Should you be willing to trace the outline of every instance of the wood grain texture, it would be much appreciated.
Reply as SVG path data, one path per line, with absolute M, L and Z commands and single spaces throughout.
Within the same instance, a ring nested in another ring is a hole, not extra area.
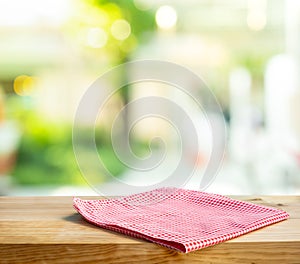
M 290 219 L 261 229 L 223 243 L 187 254 L 179 253 L 146 241 L 139 240 L 96 227 L 86 222 L 72 207 L 72 197 L 0 197 L 0 263 L 138 263 L 142 262 L 151 263 L 191 263 L 195 262 L 200 263 L 300 263 L 300 197 L 288 196 L 237 197 L 233 198 L 283 209 L 290 214 Z M 99 197 L 82 197 L 86 199 L 99 199 Z

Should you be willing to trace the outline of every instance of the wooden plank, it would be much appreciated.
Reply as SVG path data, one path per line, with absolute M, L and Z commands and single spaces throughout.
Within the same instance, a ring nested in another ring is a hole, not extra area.
M 52 263 L 144 263 L 197 263 L 217 263 L 221 264 L 226 263 L 249 263 L 253 264 L 266 263 L 299 263 L 300 256 L 299 251 L 299 243 L 295 244 L 286 242 L 288 243 L 280 243 L 274 246 L 269 243 L 263 243 L 259 245 L 255 243 L 247 243 L 247 245 L 240 243 L 231 244 L 225 243 L 217 245 L 187 254 L 179 253 L 161 247 L 150 243 L 139 244 L 135 246 L 124 244 L 108 244 L 100 246 L 94 244 L 90 245 L 84 244 L 64 245 L 47 245 L 45 244 L 37 246 L 33 245 L 25 245 L 19 246 L 13 245 L 1 247 L 1 261 L 5 260 L 16 263 L 39 263 L 48 261 Z
M 38 263 L 42 262 L 61 263 L 137 263 L 144 261 L 151 263 L 170 263 L 174 262 L 185 263 L 195 262 L 204 263 L 300 263 L 300 196 L 262 196 L 260 197 L 232 197 L 234 198 L 283 209 L 291 215 L 290 219 L 261 229 L 218 245 L 187 254 L 178 253 L 149 242 L 135 239 L 96 227 L 86 222 L 72 207 L 72 197 L 0 197 L 0 263 Z M 83 197 L 87 199 L 99 199 L 99 197 Z

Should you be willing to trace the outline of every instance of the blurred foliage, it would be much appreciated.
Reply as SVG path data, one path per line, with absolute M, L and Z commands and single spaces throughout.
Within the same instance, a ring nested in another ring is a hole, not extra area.
M 82 184 L 86 183 L 79 170 L 73 150 L 72 139 L 72 128 L 68 125 L 49 123 L 37 117 L 32 113 L 27 116 L 26 120 L 23 120 L 23 134 L 20 145 L 18 155 L 17 165 L 13 173 L 14 178 L 17 183 L 22 184 L 34 185 L 41 184 Z M 98 141 L 103 142 L 99 148 L 99 154 L 106 167 L 113 175 L 117 176 L 125 170 L 125 166 L 117 160 L 112 149 L 104 142 L 99 137 Z M 103 175 L 94 172 L 92 176 L 99 182 L 103 181 Z M 87 161 L 90 159 L 87 154 Z
M 115 0 L 111 1 L 107 0 L 91 0 L 79 2 L 78 13 L 64 26 L 66 34 L 68 34 L 73 43 L 78 43 L 78 47 L 81 51 L 85 58 L 93 57 L 93 58 L 97 57 L 101 60 L 95 60 L 98 66 L 100 62 L 107 64 L 116 65 L 127 60 L 131 53 L 136 49 L 138 45 L 148 40 L 152 37 L 151 33 L 155 30 L 155 16 L 153 10 L 144 10 L 144 11 L 137 9 L 132 0 L 123 1 L 119 0 Z M 124 39 L 116 39 L 111 32 L 111 28 L 114 22 L 121 19 L 125 20 L 129 23 L 131 30 L 130 35 Z M 100 47 L 93 47 L 87 43 L 89 33 L 91 29 L 99 29 L 104 31 L 107 38 L 104 45 Z
M 121 13 L 123 18 L 127 20 L 130 23 L 131 27 L 132 34 L 137 38 L 139 42 L 147 41 L 151 37 L 150 33 L 156 28 L 155 21 L 154 17 L 155 17 L 153 10 L 141 10 L 136 7 L 133 0 L 92 0 L 91 2 L 96 6 L 100 7 L 104 7 L 109 6 L 112 4 L 117 6 Z
M 239 56 L 238 60 L 241 66 L 243 66 L 247 69 L 248 69 L 254 79 L 261 79 L 263 78 L 264 70 L 266 66 L 266 64 L 270 56 L 266 56 L 255 54 L 243 54 L 243 56 Z
M 49 122 L 35 112 L 34 100 L 29 97 L 24 97 L 20 98 L 12 97 L 9 101 L 10 106 L 7 109 L 13 109 L 13 113 L 10 113 L 10 117 L 19 121 L 22 132 L 22 136 L 18 153 L 17 165 L 13 172 L 14 180 L 20 184 L 36 185 L 43 184 L 84 184 L 85 182 L 78 168 L 73 150 L 72 141 L 72 129 L 71 125 Z M 88 59 L 90 57 L 107 58 L 104 63 L 111 64 L 118 64 L 127 60 L 131 53 L 136 48 L 138 43 L 146 41 L 150 36 L 149 32 L 153 31 L 155 27 L 154 15 L 151 11 L 142 11 L 136 8 L 132 0 L 124 1 L 91 0 L 91 1 L 80 1 L 81 8 L 78 8 L 78 14 L 74 17 L 64 26 L 64 30 L 71 40 L 79 39 L 72 43 L 78 43 L 83 57 Z M 120 162 L 114 153 L 110 143 L 108 133 L 99 129 L 95 135 L 95 139 L 99 150 L 99 154 L 105 166 L 113 175 L 117 176 L 126 170 L 126 166 Z M 130 24 L 131 30 L 131 34 L 125 40 L 119 40 L 113 37 L 110 31 L 112 24 L 119 19 L 124 19 Z M 87 45 L 86 41 L 89 30 L 97 28 L 102 29 L 107 35 L 107 42 L 103 47 L 97 48 Z M 147 152 L 148 146 L 144 144 L 135 144 L 134 152 L 138 154 Z M 104 177 L 96 172 L 91 172 L 96 179 L 101 181 Z M 127 89 L 122 89 L 122 95 L 126 102 Z M 84 139 L 84 129 L 82 132 Z M 89 160 L 87 153 L 87 163 Z M 98 62 L 98 60 L 92 60 Z
M 77 15 L 64 25 L 64 31 L 78 50 L 82 60 L 89 63 L 94 62 L 97 70 L 100 63 L 105 63 L 106 67 L 122 63 L 128 60 L 138 45 L 147 42 L 156 28 L 154 10 L 141 10 L 136 7 L 133 0 L 89 0 L 80 2 Z M 9 118 L 18 120 L 21 126 L 22 136 L 18 153 L 17 165 L 13 172 L 14 180 L 20 184 L 36 185 L 43 184 L 82 184 L 86 183 L 79 170 L 73 150 L 72 141 L 72 129 L 71 124 L 63 124 L 46 120 L 35 111 L 34 99 L 26 96 L 20 97 L 15 96 L 8 100 L 10 105 L 6 109 L 14 109 Z M 211 78 L 210 87 L 218 96 L 228 120 L 229 118 L 228 99 L 225 93 L 228 83 L 227 78 L 228 74 L 233 67 L 242 66 L 248 69 L 252 75 L 254 84 L 258 79 L 258 84 L 263 84 L 263 75 L 266 63 L 273 54 L 267 51 L 262 52 L 242 50 L 231 55 L 233 65 L 228 64 L 220 66 Z M 110 140 L 110 133 L 103 128 L 98 127 L 95 132 L 95 140 L 97 145 L 99 156 L 107 169 L 114 175 L 118 177 L 128 169 L 116 156 L 112 148 Z M 110 31 L 114 21 L 124 19 L 130 24 L 131 33 L 126 39 L 120 40 L 115 38 Z M 87 43 L 89 32 L 94 29 L 102 29 L 108 38 L 102 47 L 94 47 Z M 149 147 L 147 142 L 132 141 L 132 150 L 137 156 L 142 157 L 150 154 Z M 129 86 L 124 86 L 120 91 L 124 105 L 129 98 Z M 91 176 L 100 182 L 104 180 L 104 176 L 95 171 L 91 171 Z M 86 163 L 89 164 L 89 148 L 83 149 L 86 154 Z M 85 132 L 83 128 L 82 132 L 83 148 L 84 146 Z M 127 78 L 125 72 L 120 78 Z M 219 77 L 225 76 L 222 81 Z
M 78 170 L 72 147 L 70 128 L 68 126 L 49 123 L 35 115 L 34 112 L 26 111 L 22 113 L 22 122 L 20 122 L 22 134 L 20 145 L 18 152 L 17 165 L 13 173 L 14 178 L 17 183 L 34 185 L 39 184 L 79 184 L 84 182 Z
M 105 63 L 107 68 L 109 64 L 114 65 L 118 65 L 127 61 L 138 46 L 151 38 L 156 27 L 154 10 L 141 10 L 136 7 L 133 0 L 128 0 L 124 1 L 120 0 L 90 0 L 88 1 L 82 1 L 82 8 L 80 8 L 78 15 L 70 21 L 67 28 L 67 32 L 72 32 L 72 38 L 75 39 L 79 37 L 80 48 L 85 57 L 99 58 L 99 60 L 92 59 L 96 63 L 95 68 L 98 69 L 100 63 Z M 131 29 L 130 35 L 125 40 L 119 40 L 114 37 L 111 32 L 111 28 L 114 22 L 121 19 L 125 19 L 129 24 Z M 92 47 L 86 43 L 89 31 L 96 28 L 103 30 L 107 37 L 107 41 L 105 45 L 99 48 Z M 128 100 L 130 90 L 130 86 L 124 86 L 119 91 L 123 99 L 125 105 Z M 121 76 L 122 79 L 126 79 L 126 72 L 124 72 L 124 76 Z
M 85 180 L 82 176 L 77 164 L 73 150 L 72 139 L 72 128 L 70 124 L 61 124 L 47 120 L 36 114 L 33 107 L 30 102 L 30 98 L 12 96 L 7 102 L 11 107 L 15 105 L 15 109 L 13 113 L 14 119 L 19 121 L 21 131 L 22 135 L 20 145 L 18 150 L 16 167 L 12 173 L 14 181 L 19 184 L 26 185 L 59 185 L 66 184 L 81 185 L 86 184 Z M 119 177 L 127 168 L 118 158 L 115 154 L 111 145 L 109 133 L 100 127 L 97 127 L 95 133 L 95 141 L 97 146 L 99 157 L 108 171 L 114 176 Z M 150 154 L 147 142 L 133 142 L 133 152 L 140 157 Z M 90 171 L 88 177 L 94 179 L 91 181 L 100 183 L 104 181 L 104 176 L 100 172 Z M 84 148 L 84 141 L 91 128 L 81 128 L 82 140 L 81 144 Z M 93 154 L 87 149 L 83 149 L 86 156 L 86 165 L 90 161 L 89 155 Z

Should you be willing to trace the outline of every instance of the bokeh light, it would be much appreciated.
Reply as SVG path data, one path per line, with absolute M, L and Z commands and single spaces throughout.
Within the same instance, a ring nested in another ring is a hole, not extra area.
M 250 30 L 257 31 L 264 29 L 266 25 L 267 21 L 266 12 L 266 1 L 264 0 L 248 0 L 248 7 L 247 24 Z
M 90 28 L 87 33 L 87 45 L 93 48 L 101 48 L 105 46 L 107 42 L 108 38 L 106 33 L 103 29 L 98 27 L 93 27 L 95 28 Z
M 36 82 L 35 78 L 30 76 L 24 75 L 19 75 L 21 76 L 16 77 L 14 81 L 14 89 L 15 93 L 21 96 L 26 96 L 31 95 L 34 89 Z
M 114 38 L 118 40 L 124 40 L 128 38 L 131 33 L 131 29 L 130 25 L 126 20 L 122 19 L 118 19 L 112 24 L 111 29 L 111 33 Z
M 173 28 L 176 24 L 177 20 L 177 15 L 176 11 L 173 7 L 165 5 L 166 6 L 162 6 L 157 10 L 155 18 L 156 18 L 156 22 L 159 28 L 165 29 L 169 29 Z

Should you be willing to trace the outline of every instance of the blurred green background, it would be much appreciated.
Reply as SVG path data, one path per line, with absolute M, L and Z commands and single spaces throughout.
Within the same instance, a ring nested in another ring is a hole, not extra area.
M 80 98 L 92 82 L 111 67 L 135 59 L 161 59 L 184 65 L 203 77 L 220 102 L 228 128 L 228 145 L 222 179 L 216 191 L 229 184 L 228 191 L 234 193 L 245 192 L 290 193 L 299 192 L 299 129 L 297 124 L 299 116 L 298 106 L 299 80 L 288 83 L 286 88 L 274 96 L 268 91 L 281 90 L 268 82 L 267 72 L 276 79 L 277 74 L 269 62 L 280 53 L 287 57 L 277 60 L 283 78 L 294 80 L 291 71 L 286 70 L 291 64 L 298 71 L 300 48 L 299 26 L 300 6 L 294 1 L 276 0 L 272 1 L 262 0 L 169 1 L 127 0 L 72 1 L 68 0 L 16 1 L 0 0 L 0 172 L 2 183 L 1 194 L 12 194 L 14 186 L 87 186 L 78 168 L 72 147 L 72 122 Z M 116 156 L 110 144 L 109 128 L 114 115 L 135 96 L 133 88 L 125 87 L 112 98 L 104 118 L 97 123 L 95 137 L 102 161 L 110 172 L 117 177 L 122 177 L 128 169 Z M 143 157 L 148 154 L 148 141 L 151 136 L 142 131 L 134 141 L 133 152 Z M 291 120 L 288 125 L 273 122 L 275 116 L 282 116 L 282 120 Z M 278 141 L 267 142 L 274 135 L 280 138 L 288 138 L 283 145 Z M 105 180 L 97 171 L 94 176 L 100 183 Z M 278 108 L 267 108 L 278 99 Z M 81 132 L 92 124 L 88 119 Z M 210 153 L 203 151 L 204 161 Z M 237 83 L 242 87 L 237 90 L 233 83 Z M 286 127 L 283 132 L 278 127 Z M 291 98 L 297 100 L 293 104 Z

